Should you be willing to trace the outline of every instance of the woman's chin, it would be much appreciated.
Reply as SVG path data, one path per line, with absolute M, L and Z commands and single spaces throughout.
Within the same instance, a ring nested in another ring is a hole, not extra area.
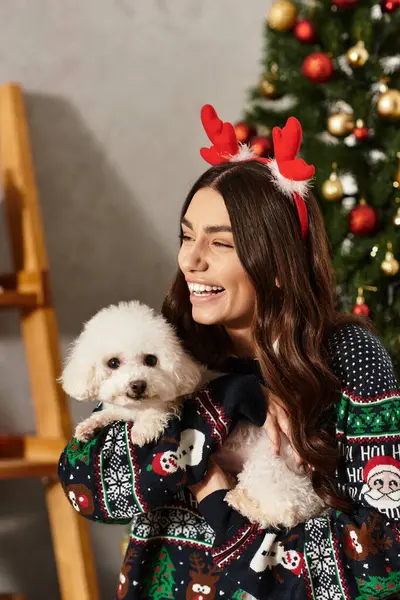
M 223 317 L 209 311 L 196 307 L 192 307 L 192 317 L 195 322 L 199 324 L 206 325 L 222 325 L 224 321 Z

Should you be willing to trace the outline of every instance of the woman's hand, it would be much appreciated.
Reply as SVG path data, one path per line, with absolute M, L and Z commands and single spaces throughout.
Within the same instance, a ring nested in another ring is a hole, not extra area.
M 281 437 L 281 432 L 287 437 L 295 455 L 296 462 L 299 466 L 304 462 L 298 454 L 293 446 L 288 415 L 283 407 L 279 398 L 274 394 L 263 386 L 263 389 L 267 405 L 267 417 L 263 427 L 266 431 L 275 454 L 279 455 L 280 451 Z
M 204 498 L 205 498 L 212 493 L 219 490 L 228 490 L 233 488 L 235 484 L 231 478 L 225 474 L 221 468 L 216 464 L 212 458 L 210 458 L 208 470 L 203 480 L 197 484 L 188 487 L 189 488 L 199 504 Z

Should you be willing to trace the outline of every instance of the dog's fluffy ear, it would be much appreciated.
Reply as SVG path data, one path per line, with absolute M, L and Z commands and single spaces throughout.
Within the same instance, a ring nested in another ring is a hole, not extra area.
M 99 379 L 96 366 L 93 362 L 93 360 L 88 349 L 83 342 L 82 337 L 80 335 L 74 343 L 70 346 L 63 370 L 59 380 L 65 392 L 70 396 L 78 400 L 96 400 L 98 395 Z
M 199 385 L 204 371 L 205 369 L 200 364 L 195 362 L 189 355 L 182 351 L 178 355 L 175 366 L 175 375 L 177 379 L 178 387 L 178 395 L 185 395 L 194 392 Z

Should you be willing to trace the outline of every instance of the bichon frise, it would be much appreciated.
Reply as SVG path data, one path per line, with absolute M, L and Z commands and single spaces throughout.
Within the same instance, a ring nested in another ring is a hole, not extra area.
M 96 412 L 76 426 L 75 437 L 81 441 L 89 441 L 96 431 L 115 421 L 133 421 L 132 442 L 140 446 L 158 439 L 163 433 L 171 417 L 180 414 L 182 396 L 193 393 L 199 385 L 205 369 L 191 358 L 184 350 L 173 328 L 163 317 L 147 306 L 135 301 L 110 306 L 101 310 L 86 323 L 81 334 L 72 345 L 60 380 L 66 393 L 78 400 L 102 401 L 103 410 Z M 296 467 L 293 451 L 286 438 L 282 439 L 280 456 L 274 456 L 266 431 L 245 421 L 241 421 L 216 454 L 214 459 L 227 472 L 238 480 L 237 486 L 226 495 L 227 502 L 252 521 L 265 527 L 281 525 L 290 527 L 321 512 L 322 503 L 312 488 L 310 477 Z M 195 430 L 189 429 L 182 432 L 181 443 L 186 449 L 184 453 L 188 464 L 197 464 L 202 457 L 192 454 L 197 452 L 195 444 L 189 443 Z M 179 464 L 179 447 L 174 460 Z
M 136 301 L 112 305 L 99 311 L 86 323 L 82 332 L 71 347 L 60 380 L 66 393 L 78 400 L 102 401 L 103 410 L 96 412 L 77 426 L 74 436 L 81 441 L 87 441 L 93 437 L 94 431 L 116 421 L 133 421 L 132 442 L 141 445 L 158 439 L 166 427 L 171 416 L 179 414 L 181 404 L 180 397 L 193 392 L 199 384 L 204 369 L 185 352 L 172 327 L 164 318 L 149 307 Z

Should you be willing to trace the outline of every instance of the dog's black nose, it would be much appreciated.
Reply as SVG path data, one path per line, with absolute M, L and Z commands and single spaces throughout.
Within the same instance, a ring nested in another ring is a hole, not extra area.
M 147 385 L 146 381 L 142 380 L 136 380 L 131 382 L 130 383 L 130 387 L 132 391 L 132 392 L 135 396 L 139 397 L 144 394 L 144 393 L 146 389 Z

